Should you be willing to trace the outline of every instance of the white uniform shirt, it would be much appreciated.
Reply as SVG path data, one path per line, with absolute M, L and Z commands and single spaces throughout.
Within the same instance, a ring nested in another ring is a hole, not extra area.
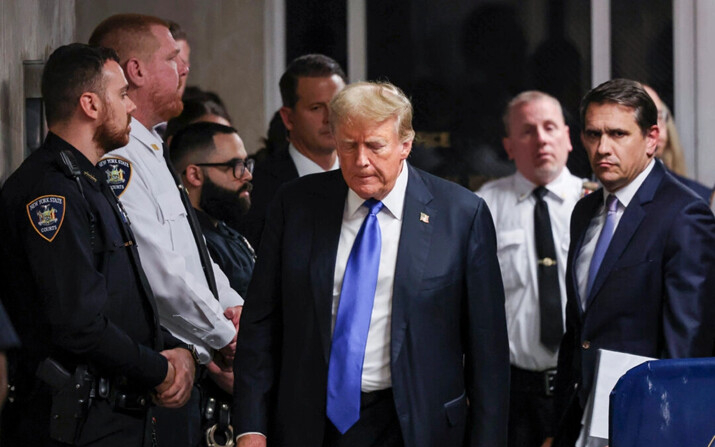
M 532 193 L 536 186 L 518 172 L 513 175 L 487 183 L 477 192 L 487 203 L 493 218 L 497 235 L 497 251 L 505 292 L 505 301 L 511 364 L 525 370 L 540 371 L 556 367 L 557 356 L 540 343 L 540 312 L 538 290 L 537 261 L 534 230 L 534 209 L 536 200 Z M 561 174 L 546 187 L 548 191 L 544 198 L 548 205 L 555 248 L 563 313 L 566 305 L 565 271 L 570 239 L 569 233 L 570 216 L 583 191 L 583 181 L 564 168 Z
M 290 142 L 288 150 L 291 157 L 296 167 L 299 177 L 311 174 L 326 172 L 323 168 L 312 160 L 301 153 Z M 339 168 L 339 159 L 336 157 L 334 165 L 328 170 L 334 170 Z
M 397 255 L 401 233 L 404 202 L 408 178 L 407 164 L 403 162 L 401 171 L 392 190 L 382 201 L 384 206 L 377 215 L 381 233 L 381 252 L 377 283 L 363 365 L 361 389 L 364 393 L 391 387 L 390 359 L 391 329 L 391 316 L 394 280 Z M 349 189 L 345 205 L 337 254 L 333 286 L 332 327 L 334 328 L 343 280 L 350 252 L 358 232 L 368 212 L 367 207 L 361 205 L 366 201 L 360 198 L 355 192 Z
M 143 267 L 155 297 L 162 325 L 181 340 L 195 345 L 202 363 L 208 363 L 211 359 L 211 348 L 219 349 L 230 343 L 236 332 L 233 323 L 223 315 L 224 309 L 243 304 L 243 299 L 230 286 L 227 278 L 217 265 L 212 262 L 220 301 L 215 299 L 209 287 L 201 264 L 199 252 L 178 189 L 164 159 L 162 141 L 156 132 L 149 130 L 132 117 L 130 142 L 127 146 L 110 152 L 106 157 L 118 157 L 131 162 L 131 175 L 120 198 L 126 209 L 131 221 Z

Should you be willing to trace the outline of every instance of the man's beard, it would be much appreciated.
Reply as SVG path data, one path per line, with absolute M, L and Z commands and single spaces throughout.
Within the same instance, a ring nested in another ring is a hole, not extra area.
M 113 119 L 112 113 L 108 112 L 101 125 L 96 129 L 94 134 L 93 139 L 103 152 L 99 155 L 103 155 L 110 151 L 127 145 L 129 141 L 129 133 L 127 130 L 131 120 L 131 115 L 127 113 L 127 125 L 116 128 L 112 128 L 109 124 Z
M 225 222 L 230 226 L 235 228 L 238 223 L 250 208 L 250 197 L 242 197 L 241 193 L 252 190 L 252 184 L 249 182 L 244 183 L 238 191 L 234 191 L 218 186 L 206 176 L 203 185 L 199 205 L 202 210 L 214 218 Z
M 153 90 L 151 94 L 151 99 L 156 108 L 156 113 L 163 121 L 167 121 L 181 114 L 184 106 L 180 95 L 178 89 L 170 98 L 164 97 L 156 90 Z

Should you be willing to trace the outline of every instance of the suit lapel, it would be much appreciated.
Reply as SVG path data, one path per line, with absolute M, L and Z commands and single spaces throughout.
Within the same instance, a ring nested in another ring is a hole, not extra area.
M 331 172 L 332 177 L 321 190 L 315 192 L 316 197 L 312 201 L 313 228 L 310 264 L 311 283 L 314 296 L 316 312 L 316 319 L 320 333 L 325 361 L 328 362 L 331 342 L 331 327 L 332 305 L 334 274 L 337 252 L 347 191 L 347 187 L 339 170 Z
M 612 270 L 617 260 L 621 257 L 646 214 L 643 206 L 652 200 L 663 176 L 663 169 L 660 163 L 656 162 L 651 172 L 640 187 L 626 209 L 618 224 L 610 244 L 605 254 L 588 298 L 588 306 L 590 306 L 592 301 L 605 282 Z
M 438 218 L 436 210 L 428 206 L 433 197 L 419 173 L 405 162 L 409 174 L 405 197 L 402 226 L 396 262 L 392 307 L 391 328 L 391 363 L 394 365 L 398 357 L 405 338 L 405 333 L 408 322 L 410 295 L 414 293 L 422 278 L 429 252 L 434 224 L 424 222 L 423 214 L 432 219 Z

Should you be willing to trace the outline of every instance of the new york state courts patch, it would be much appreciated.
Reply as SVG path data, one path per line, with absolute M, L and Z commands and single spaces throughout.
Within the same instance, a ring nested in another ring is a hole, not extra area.
M 106 176 L 105 180 L 117 197 L 121 196 L 129 185 L 132 175 L 132 167 L 129 161 L 119 157 L 108 157 L 99 161 L 97 165 L 100 171 L 104 172 Z
M 40 236 L 49 242 L 52 242 L 58 233 L 62 225 L 65 213 L 66 203 L 65 197 L 56 195 L 45 195 L 37 198 L 26 205 L 27 213 L 32 226 Z

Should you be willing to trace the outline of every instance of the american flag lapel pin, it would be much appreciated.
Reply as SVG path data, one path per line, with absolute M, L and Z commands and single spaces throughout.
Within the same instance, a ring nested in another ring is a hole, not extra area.
M 427 224 L 429 223 L 429 215 L 426 214 L 421 212 L 420 215 L 420 221 Z

